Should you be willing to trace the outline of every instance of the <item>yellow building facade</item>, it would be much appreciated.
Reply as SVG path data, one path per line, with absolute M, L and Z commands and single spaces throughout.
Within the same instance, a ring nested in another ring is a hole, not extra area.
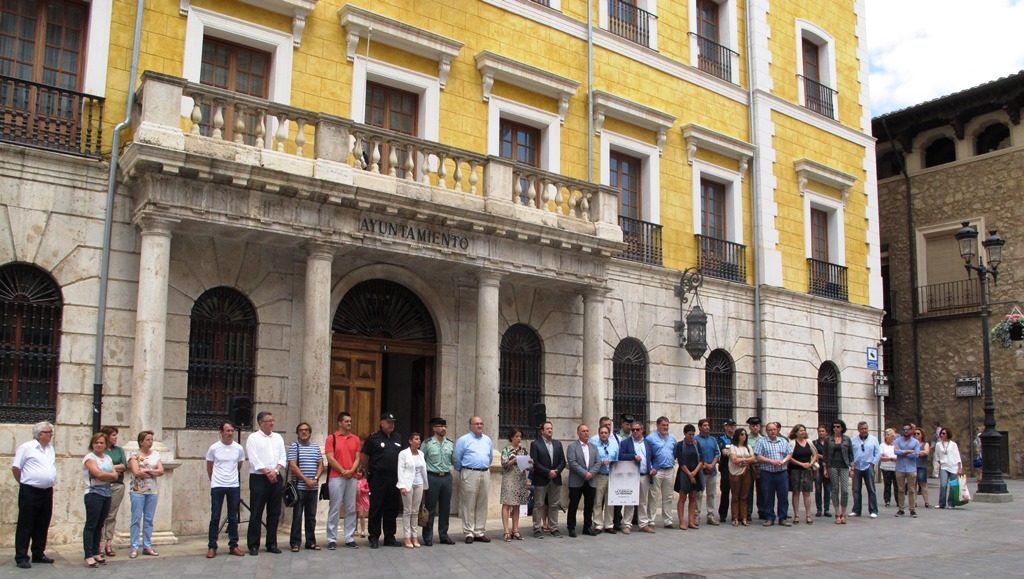
M 297 421 L 309 422 L 321 443 L 339 410 L 351 411 L 362 436 L 374 430 L 379 412 L 395 412 L 401 432 L 428 431 L 427 419 L 440 414 L 458 435 L 477 414 L 497 442 L 513 427 L 532 432 L 540 415 L 554 422 L 557 436 L 571 439 L 576 424 L 628 412 L 651 424 L 663 414 L 675 424 L 758 415 L 787 425 L 877 418 L 872 379 L 882 305 L 873 145 L 869 123 L 864 1 L 450 0 L 439 1 L 211 0 L 55 0 L 40 3 L 40 19 L 66 31 L 64 76 L 1 54 L 0 80 L 21 91 L 64 98 L 51 109 L 8 98 L 0 131 L 1 205 L 0 277 L 48 286 L 47 362 L 26 380 L 28 343 L 18 338 L 3 345 L 13 362 L 2 371 L 8 455 L 38 419 L 56 423 L 65 507 L 54 531 L 65 541 L 76 535 L 77 460 L 96 421 L 121 427 L 123 443 L 143 429 L 155 430 L 171 467 L 157 519 L 158 540 L 204 531 L 209 512 L 186 497 L 207 483 L 203 458 L 220 422 L 230 419 L 251 430 L 253 411 L 272 410 L 286 439 Z M 10 327 L 29 314 L 9 304 L 37 302 L 13 290 L 0 296 Z M 684 322 L 697 304 L 707 317 L 706 332 Z M 31 4 L 17 1 L 3 19 L 28 19 Z M 683 291 L 695 278 L 701 282 L 696 294 Z

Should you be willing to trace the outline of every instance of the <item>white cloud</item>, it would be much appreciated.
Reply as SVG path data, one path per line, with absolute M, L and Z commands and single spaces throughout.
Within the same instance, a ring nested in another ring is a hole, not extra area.
M 1024 0 L 867 0 L 868 40 L 870 59 L 870 83 L 872 115 L 875 116 L 997 79 L 1024 69 Z

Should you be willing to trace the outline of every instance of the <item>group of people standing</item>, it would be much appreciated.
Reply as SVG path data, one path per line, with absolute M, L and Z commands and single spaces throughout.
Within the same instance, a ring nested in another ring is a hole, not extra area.
M 116 556 L 113 540 L 118 509 L 125 493 L 125 473 L 129 475 L 128 487 L 131 507 L 130 558 L 136 558 L 141 550 L 144 555 L 158 556 L 152 545 L 153 519 L 156 511 L 158 487 L 157 480 L 164 472 L 159 453 L 153 449 L 153 431 L 139 432 L 137 449 L 127 454 L 118 444 L 118 428 L 106 426 L 90 437 L 88 451 L 82 459 L 82 472 L 84 487 L 85 524 L 83 531 L 84 565 L 91 568 L 106 564 L 107 558 Z M 54 428 L 50 422 L 40 422 L 33 425 L 33 439 L 18 446 L 12 466 L 13 477 L 19 483 L 18 516 L 15 538 L 15 561 L 19 568 L 31 568 L 32 563 L 53 564 L 53 559 L 45 555 L 48 531 L 53 509 L 53 493 L 57 479 L 56 458 L 53 444 Z
M 763 427 L 758 416 L 747 419 L 749 431 L 726 419 L 722 435 L 712 435 L 709 419 L 683 426 L 681 441 L 672 434 L 668 417 L 658 417 L 655 431 L 646 435 L 644 422 L 622 414 L 620 431 L 614 433 L 612 418 L 601 417 L 595 439 L 586 423 L 576 427 L 576 439 L 565 444 L 554 438 L 553 423 L 545 420 L 528 449 L 523 447 L 524 432 L 514 428 L 500 454 L 503 539 L 507 542 L 523 540 L 519 525 L 520 509 L 532 501 L 533 538 L 559 537 L 563 471 L 568 470 L 567 534 L 577 538 L 577 511 L 583 502 L 582 534 L 654 532 L 659 508 L 664 528 L 693 529 L 730 520 L 733 526 L 749 526 L 755 510 L 764 527 L 799 525 L 801 501 L 806 525 L 835 512 L 835 525 L 846 524 L 848 515 L 860 517 L 865 502 L 870 519 L 879 516 L 874 469 L 881 470 L 886 508 L 895 494 L 897 516 L 917 517 L 917 493 L 922 493 L 925 508 L 931 508 L 927 487 L 929 461 L 934 460 L 939 472 L 939 509 L 955 506 L 948 499 L 950 481 L 963 473 L 959 450 L 948 429 L 939 427 L 935 444 L 928 443 L 921 428 L 910 423 L 886 430 L 880 443 L 863 420 L 851 438 L 842 419 L 817 428 L 817 439 L 810 440 L 806 426 L 797 423 L 785 438 L 777 421 Z M 244 557 L 238 538 L 241 463 L 249 461 L 250 518 L 246 538 L 248 555 L 259 555 L 265 514 L 265 551 L 278 554 L 277 532 L 284 489 L 293 479 L 295 492 L 289 550 L 321 550 L 316 538 L 317 500 L 328 499 L 327 548 L 359 548 L 355 541 L 358 520 L 372 550 L 384 545 L 411 548 L 455 543 L 448 532 L 454 477 L 459 477 L 464 543 L 491 543 L 486 527 L 493 444 L 479 415 L 469 419 L 469 431 L 454 442 L 447 437 L 447 421 L 439 416 L 430 420 L 432 435 L 425 439 L 417 431 L 403 439 L 390 412 L 381 414 L 379 430 L 362 440 L 352 430 L 352 415 L 342 411 L 322 453 L 307 422 L 296 426 L 296 440 L 286 447 L 270 412 L 260 412 L 244 447 L 235 441 L 236 427 L 227 421 L 205 456 L 212 494 L 207 559 L 217 555 L 223 505 L 226 501 L 229 554 Z M 86 520 L 83 535 L 85 566 L 98 567 L 117 554 L 113 544 L 116 515 L 127 486 L 131 504 L 130 557 L 158 555 L 151 542 L 162 464 L 151 430 L 138 433 L 138 448 L 128 453 L 118 445 L 118 429 L 109 425 L 92 436 L 82 463 Z M 56 479 L 52 424 L 42 421 L 33 426 L 33 440 L 19 446 L 11 470 L 20 487 L 15 559 L 19 568 L 54 561 L 44 554 Z M 609 506 L 608 477 L 618 461 L 636 465 L 640 483 L 638 505 Z M 403 543 L 396 538 L 399 513 L 403 523 Z M 345 521 L 343 537 L 337 534 L 341 518 Z M 326 488 L 321 489 L 320 478 L 327 471 Z M 852 485 L 853 507 L 848 509 Z

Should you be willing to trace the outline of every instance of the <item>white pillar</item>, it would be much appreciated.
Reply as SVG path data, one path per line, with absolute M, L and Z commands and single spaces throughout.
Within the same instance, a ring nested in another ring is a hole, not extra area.
M 495 441 L 500 439 L 498 428 L 499 396 L 499 365 L 500 361 L 499 342 L 499 296 L 500 274 L 485 271 L 478 276 L 477 328 L 475 414 L 483 418 L 486 430 Z
M 603 348 L 604 291 L 589 288 L 584 294 L 583 353 L 583 380 L 582 419 L 591 429 L 592 433 L 596 432 L 599 419 L 606 414 L 607 397 L 604 371 Z
M 152 430 L 156 441 L 162 440 L 165 354 L 166 348 L 167 303 L 171 238 L 171 232 L 176 220 L 148 217 L 140 219 L 141 240 L 134 351 L 131 420 L 132 437 L 141 430 Z
M 301 412 L 298 420 L 309 422 L 316 436 L 326 436 L 332 423 L 327 415 L 329 406 L 329 392 L 331 337 L 331 324 L 332 318 L 330 310 L 331 284 L 333 250 L 325 245 L 313 243 L 308 246 L 305 286 L 305 310 L 303 351 Z

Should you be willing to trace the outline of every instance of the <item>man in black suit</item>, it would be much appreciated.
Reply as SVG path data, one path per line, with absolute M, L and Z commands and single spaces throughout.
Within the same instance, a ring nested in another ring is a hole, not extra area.
M 532 442 L 530 452 L 534 464 L 532 478 L 534 489 L 533 525 L 535 538 L 543 538 L 543 529 L 548 528 L 552 537 L 561 537 L 557 527 L 558 513 L 561 495 L 561 474 L 567 464 L 561 442 L 553 439 L 553 424 L 547 421 L 542 424 L 539 438 Z

